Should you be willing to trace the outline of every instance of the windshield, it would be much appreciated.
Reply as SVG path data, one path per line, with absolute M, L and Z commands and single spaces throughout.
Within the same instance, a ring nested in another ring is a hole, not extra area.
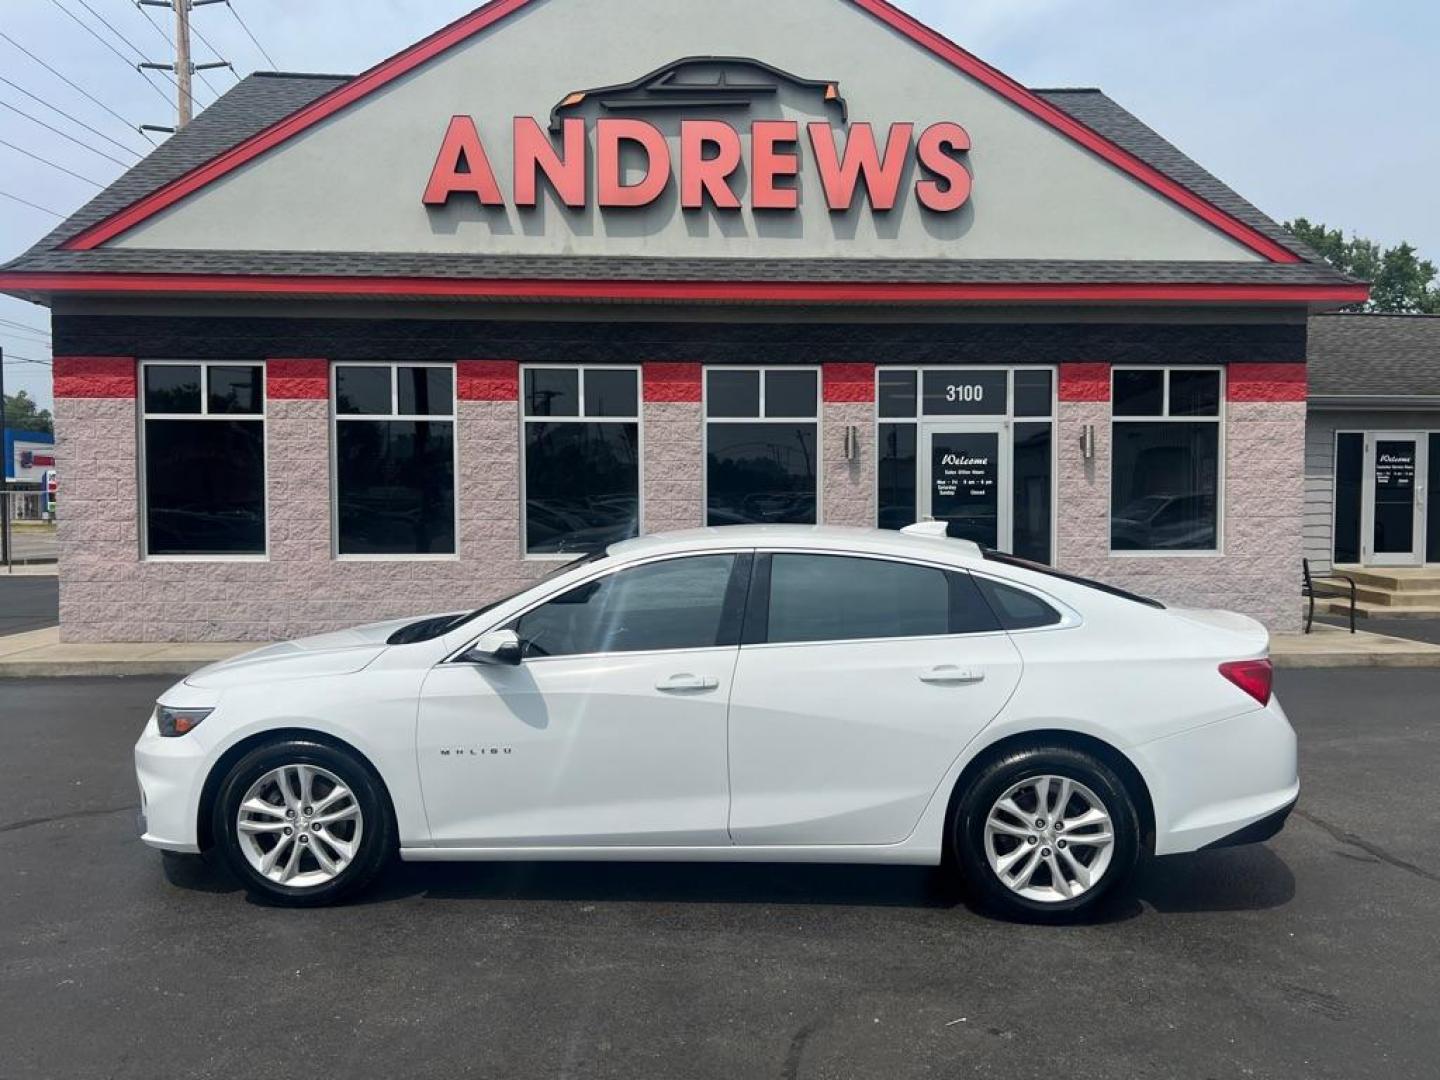
M 604 558 L 607 554 L 604 550 L 589 553 L 579 558 L 561 565 L 536 582 L 467 613 L 449 614 L 427 618 L 408 625 L 393 633 L 387 640 L 388 645 L 399 645 L 423 642 L 439 638 L 462 625 L 507 603 L 543 582 L 560 576 L 580 567 Z
M 1165 609 L 1165 604 L 1157 600 L 1139 595 L 1104 583 L 1059 571 L 1050 566 L 985 548 L 982 553 L 986 560 L 1017 567 L 1099 591 L 1123 599 L 1161 610 Z

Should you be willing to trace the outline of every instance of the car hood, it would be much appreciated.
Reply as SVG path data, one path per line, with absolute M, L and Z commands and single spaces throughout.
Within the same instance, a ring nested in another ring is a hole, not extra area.
M 387 649 L 389 637 L 398 630 L 421 620 L 412 616 L 294 640 L 264 647 L 205 667 L 189 676 L 185 681 L 188 685 L 206 688 L 218 688 L 255 679 L 298 678 L 349 674 L 365 668 Z

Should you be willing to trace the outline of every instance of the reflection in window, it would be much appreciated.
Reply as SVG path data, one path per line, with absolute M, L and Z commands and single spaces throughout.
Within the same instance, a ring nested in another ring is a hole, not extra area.
M 1112 420 L 1112 469 L 1111 548 L 1118 551 L 1211 551 L 1218 550 L 1220 405 L 1219 372 L 1182 369 L 1117 369 L 1114 374 L 1116 420 Z M 1187 412 L 1178 415 L 1172 411 L 1177 404 Z
M 591 552 L 639 534 L 639 374 L 634 368 L 528 368 L 525 372 L 525 522 L 526 552 L 532 556 Z
M 916 522 L 918 472 L 917 449 L 917 425 L 913 423 L 885 423 L 880 425 L 877 475 L 878 489 L 878 524 L 881 529 L 900 530 Z
M 574 588 L 519 618 L 513 626 L 527 657 L 553 657 L 607 653 L 702 648 L 735 643 L 721 641 L 726 596 L 736 556 L 728 554 L 667 560 L 624 570 Z
M 1013 538 L 1011 550 L 1014 555 L 1043 564 L 1051 562 L 1051 542 L 1053 471 L 1052 425 L 1048 422 L 1021 422 L 1014 425 L 1013 441 L 1014 453 L 1012 471 L 1013 493 Z
M 1339 433 L 1336 437 L 1334 545 L 1333 561 L 1338 564 L 1359 564 L 1361 559 L 1362 503 L 1364 447 L 1364 436 L 1359 433 Z
M 446 555 L 456 553 L 454 375 L 451 365 L 340 365 L 335 372 L 335 418 L 334 425 L 337 551 L 340 555 L 365 556 Z
M 262 365 L 147 363 L 142 367 L 145 549 L 148 556 L 262 556 L 266 551 L 263 374 Z
M 715 368 L 707 371 L 706 403 L 707 415 L 707 522 L 710 526 L 765 523 L 817 524 L 819 375 L 812 369 L 739 369 Z
M 796 643 L 932 636 L 996 630 L 994 615 L 976 591 L 970 575 L 906 563 L 841 556 L 793 554 L 775 554 L 771 560 L 767 642 Z

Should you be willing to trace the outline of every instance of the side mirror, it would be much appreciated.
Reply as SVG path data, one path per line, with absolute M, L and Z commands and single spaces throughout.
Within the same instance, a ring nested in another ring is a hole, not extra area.
M 514 630 L 503 629 L 492 631 L 482 636 L 460 659 L 469 663 L 514 666 L 520 665 L 523 659 L 523 650 L 520 640 Z

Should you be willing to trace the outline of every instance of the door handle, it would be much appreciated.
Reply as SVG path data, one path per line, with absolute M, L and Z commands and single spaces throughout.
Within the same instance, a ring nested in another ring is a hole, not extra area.
M 709 691 L 718 689 L 720 682 L 718 678 L 713 676 L 698 676 L 691 674 L 676 674 L 656 684 L 656 689 L 665 692 L 692 692 Z
M 921 681 L 931 684 L 971 684 L 983 681 L 985 677 L 984 672 L 976 669 L 960 668 L 953 665 L 941 665 L 923 672 L 918 676 Z

